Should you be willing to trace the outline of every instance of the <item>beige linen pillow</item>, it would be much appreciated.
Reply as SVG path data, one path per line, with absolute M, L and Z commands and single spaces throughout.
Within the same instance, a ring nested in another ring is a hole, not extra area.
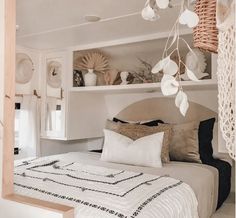
M 130 138 L 133 140 L 136 140 L 145 136 L 147 136 L 155 133 L 164 132 L 164 136 L 163 141 L 161 153 L 161 159 L 163 163 L 167 163 L 170 161 L 169 154 L 169 145 L 171 140 L 172 130 L 172 126 L 168 124 L 163 124 L 160 126 L 150 127 L 142 125 L 118 123 L 107 120 L 106 127 L 106 129 L 108 129 Z
M 172 160 L 179 161 L 194 162 L 201 163 L 199 151 L 198 134 L 199 122 L 195 121 L 183 124 L 179 124 L 173 125 L 173 132 L 172 139 L 170 145 L 170 159 Z

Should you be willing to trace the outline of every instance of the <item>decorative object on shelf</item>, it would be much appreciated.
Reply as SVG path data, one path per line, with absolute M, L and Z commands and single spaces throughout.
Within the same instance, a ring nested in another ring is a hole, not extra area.
M 73 87 L 80 87 L 85 86 L 83 75 L 81 71 L 77 70 L 73 70 Z
M 114 69 L 110 69 L 109 71 L 106 71 L 105 75 L 104 73 L 104 78 L 106 85 L 113 85 L 116 78 L 118 74 L 118 70 Z
M 155 74 L 163 71 L 163 76 L 161 82 L 161 88 L 163 95 L 167 96 L 177 94 L 175 103 L 178 108 L 183 116 L 185 116 L 189 107 L 188 99 L 186 94 L 184 93 L 183 88 L 181 84 L 181 75 L 180 68 L 182 63 L 185 67 L 186 73 L 190 80 L 195 81 L 199 81 L 195 75 L 185 64 L 181 59 L 180 54 L 179 47 L 180 41 L 183 41 L 189 50 L 195 55 L 194 51 L 190 47 L 186 41 L 180 36 L 180 31 L 179 24 L 186 25 L 190 28 L 194 28 L 199 22 L 199 18 L 197 14 L 189 9 L 190 7 L 190 1 L 182 0 L 181 3 L 180 12 L 178 17 L 176 21 L 169 34 L 161 60 L 153 67 L 152 72 Z M 170 58 L 176 52 L 177 59 L 177 63 Z M 174 49 L 171 52 L 170 49 Z
M 163 75 L 163 73 L 154 74 L 153 75 L 151 71 L 153 66 L 151 64 L 144 60 L 140 58 L 137 59 L 141 62 L 141 67 L 137 70 L 138 71 L 133 73 L 134 77 L 135 77 L 133 83 L 137 84 L 138 83 L 147 83 L 160 82 Z
M 194 29 L 194 47 L 198 48 L 202 50 L 217 53 L 218 43 L 218 31 L 216 25 L 216 0 L 212 0 L 208 1 L 204 0 L 197 0 L 196 3 L 195 7 L 195 11 L 201 21 L 198 24 Z
M 207 67 L 206 58 L 203 52 L 202 53 L 199 49 L 195 48 L 196 49 L 192 49 L 192 51 L 188 52 L 187 56 L 186 54 L 186 59 L 185 63 L 188 69 L 192 71 L 198 79 L 204 79 L 204 77 L 209 77 L 209 73 L 205 73 L 206 65 Z M 189 78 L 187 74 L 187 69 L 184 74 L 181 75 L 181 79 L 186 80 L 184 81 L 189 80 Z
M 75 62 L 75 67 L 81 70 L 88 70 L 88 73 L 84 75 L 85 86 L 95 86 L 96 84 L 97 76 L 94 72 L 106 74 L 104 73 L 109 70 L 109 63 L 107 57 L 106 57 L 101 53 L 97 51 L 95 52 L 91 52 L 87 54 L 78 60 L 76 64 Z
M 62 80 L 61 76 L 62 74 L 61 70 L 62 72 L 62 66 L 60 62 L 56 61 L 50 61 L 47 65 L 47 83 L 50 87 L 55 88 L 60 88 L 61 86 Z
M 120 73 L 121 80 L 121 84 L 119 85 L 127 85 L 128 83 L 127 79 L 129 74 L 129 72 L 125 71 L 124 71 Z
M 150 83 L 150 79 L 148 82 L 143 75 L 139 72 L 132 72 L 133 79 L 132 83 L 134 84 L 149 83 Z
M 105 72 L 104 75 L 105 85 L 111 85 L 112 84 L 111 81 L 111 76 L 109 71 Z
M 84 76 L 84 80 L 85 86 L 96 86 L 97 79 L 97 75 L 95 74 L 93 69 L 88 69 L 88 71 Z
M 220 128 L 228 150 L 230 156 L 235 160 L 236 160 L 235 127 L 235 115 L 235 76 L 235 34 L 236 36 L 235 28 L 235 2 L 227 0 L 217 0 L 217 26 L 219 30 L 219 34 L 218 39 L 219 39 L 218 54 L 217 81 L 218 79 L 218 105 Z
M 150 21 L 155 21 L 159 19 L 160 17 L 159 13 L 158 15 L 158 10 L 161 9 L 165 9 L 169 7 L 172 7 L 170 3 L 170 0 L 147 0 L 145 4 L 145 6 L 141 13 L 143 19 Z
M 109 63 L 107 57 L 105 57 L 102 53 L 98 52 L 91 52 L 82 57 L 81 59 L 77 61 L 76 66 L 78 69 L 85 70 L 92 69 L 96 72 L 100 73 L 104 73 L 109 70 Z
M 125 84 L 132 84 L 134 79 L 133 73 L 132 75 L 129 71 L 128 74 L 127 78 L 125 74 L 123 76 L 123 79 L 125 79 L 124 77 L 126 77 L 126 82 L 128 82 Z M 113 83 L 113 85 L 121 85 L 122 81 L 121 76 L 121 72 L 119 72 L 116 77 Z
M 16 79 L 16 83 L 23 84 L 29 83 L 32 78 L 34 70 L 34 65 L 31 59 L 27 54 L 23 53 L 17 53 L 16 56 L 16 75 L 15 73 Z

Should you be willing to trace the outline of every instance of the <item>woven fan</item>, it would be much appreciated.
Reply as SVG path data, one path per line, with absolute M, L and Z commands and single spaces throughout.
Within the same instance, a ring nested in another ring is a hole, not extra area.
M 109 69 L 109 65 L 108 60 L 104 55 L 98 52 L 92 52 L 94 53 L 89 53 L 83 57 L 82 58 L 76 66 L 77 67 L 81 69 L 87 70 L 88 69 L 92 69 L 98 72 L 104 73 Z

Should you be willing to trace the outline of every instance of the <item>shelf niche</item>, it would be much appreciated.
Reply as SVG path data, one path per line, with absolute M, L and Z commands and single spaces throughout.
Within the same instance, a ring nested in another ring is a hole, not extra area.
M 161 73 L 155 75 L 151 73 L 149 69 L 153 67 L 162 57 L 163 50 L 166 42 L 166 38 L 157 39 L 125 44 L 97 48 L 95 49 L 91 49 L 75 51 L 73 53 L 73 70 L 81 71 L 83 77 L 88 71 L 79 69 L 76 67 L 76 63 L 85 55 L 91 52 L 99 51 L 103 54 L 108 57 L 109 61 L 109 65 L 111 69 L 109 72 L 112 80 L 112 85 L 105 85 L 104 75 L 98 72 L 96 73 L 98 77 L 96 86 L 78 86 L 74 80 L 74 74 L 72 78 L 73 82 L 70 91 L 87 92 L 112 92 L 117 93 L 126 92 L 152 92 L 160 90 L 160 81 L 162 77 Z M 209 76 L 205 77 L 202 81 L 197 83 L 190 81 L 182 81 L 182 85 L 189 89 L 193 89 L 202 88 L 209 85 L 211 86 L 209 88 L 215 87 L 216 81 L 215 83 L 214 75 L 212 75 L 212 57 L 210 53 L 203 53 L 205 54 L 207 66 L 205 72 L 209 74 Z M 132 84 L 124 85 L 118 85 L 120 84 L 113 85 L 113 83 L 117 75 L 116 74 L 121 72 L 126 71 L 133 75 L 137 74 L 141 76 L 146 75 L 148 82 L 143 82 L 135 77 L 135 78 Z M 181 57 L 184 62 L 186 56 L 189 51 L 187 47 L 184 43 L 181 43 L 180 50 Z M 184 35 L 183 37 L 192 47 L 192 35 Z M 145 63 L 147 63 L 149 67 L 145 67 Z

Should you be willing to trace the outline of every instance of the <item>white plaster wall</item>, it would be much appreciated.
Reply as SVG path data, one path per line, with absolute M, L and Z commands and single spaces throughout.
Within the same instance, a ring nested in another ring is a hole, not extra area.
M 74 151 L 81 151 L 99 149 L 102 147 L 103 142 L 103 138 L 96 138 L 92 139 L 64 141 L 52 140 L 41 139 L 41 146 L 42 156 L 64 153 Z M 160 92 L 151 93 L 119 94 L 104 95 L 106 107 L 105 117 L 100 119 L 111 119 L 118 114 L 118 113 L 131 104 L 144 99 L 156 97 L 163 97 Z M 202 90 L 186 91 L 189 97 L 190 101 L 201 104 L 217 112 L 218 108 L 217 103 L 217 89 L 212 89 L 208 90 Z M 214 148 L 214 152 L 218 157 L 218 144 L 222 146 L 225 144 L 217 138 L 217 122 L 215 128 L 215 136 L 213 142 Z M 77 124 L 79 118 L 75 120 Z M 103 135 L 102 132 L 102 126 L 101 129 L 101 136 Z M 78 128 L 74 128 L 72 129 L 78 130 Z M 72 123 L 75 119 L 71 120 Z M 85 110 L 84 114 L 87 112 Z
M 41 209 L 32 207 L 17 203 L 4 200 L 0 197 L 0 218 L 43 218 L 62 218 L 62 215 L 59 214 L 54 212 L 50 212 L 46 210 Z M 4 84 L 4 30 L 4 1 L 6 0 L 0 0 L 0 120 L 3 120 L 3 99 L 4 94 L 3 90 Z M 3 148 L 2 138 L 3 130 L 1 125 L 0 130 L 0 195 L 1 197 L 2 189 L 2 158 L 3 152 L 2 154 Z
M 42 156 L 45 156 L 59 154 L 70 152 L 82 151 L 86 151 L 88 150 L 87 141 L 86 139 L 82 140 L 63 141 L 59 140 L 55 140 L 41 139 L 40 145 L 41 153 Z
M 163 97 L 163 96 L 160 92 L 156 92 L 154 93 L 147 93 L 139 94 L 141 93 L 129 94 L 123 94 L 109 95 L 105 96 L 108 113 L 108 117 L 111 118 L 117 114 L 129 105 L 133 103 L 144 99 L 156 97 Z M 217 112 L 217 91 L 216 89 L 214 90 L 203 90 L 185 91 L 188 95 L 190 101 L 197 103 L 199 103 Z
M 103 138 L 95 138 L 91 139 L 73 140 L 65 141 L 55 140 L 41 139 L 41 155 L 44 156 L 52 155 L 57 154 L 61 154 L 69 152 L 84 151 L 92 150 L 101 149 L 103 142 Z

